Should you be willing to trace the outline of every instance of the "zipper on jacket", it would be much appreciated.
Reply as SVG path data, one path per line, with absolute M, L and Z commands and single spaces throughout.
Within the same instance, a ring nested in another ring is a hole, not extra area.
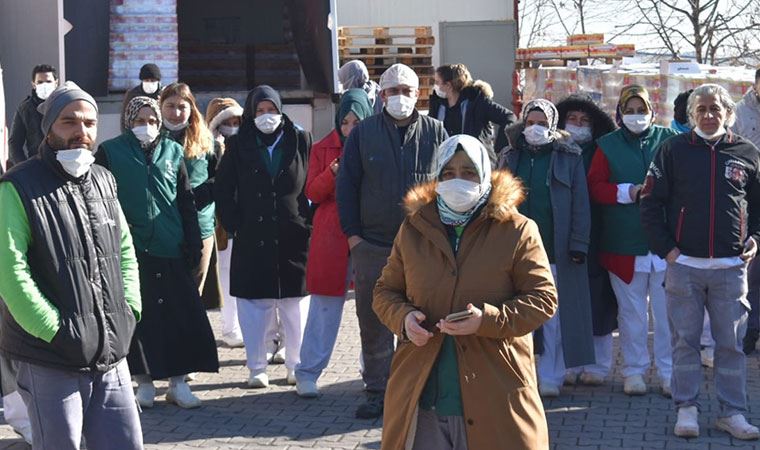
M 740 242 L 743 246 L 745 239 L 745 218 L 744 220 L 745 212 L 745 208 L 741 206 L 740 211 L 740 218 L 739 216 L 740 224 Z
M 710 200 L 709 223 L 709 257 L 713 258 L 714 256 L 715 210 L 715 194 L 716 172 L 716 158 L 715 145 L 710 145 L 711 164 L 710 187 Z
M 679 214 L 676 231 L 676 243 L 680 243 L 681 236 L 684 219 L 686 207 L 681 207 Z

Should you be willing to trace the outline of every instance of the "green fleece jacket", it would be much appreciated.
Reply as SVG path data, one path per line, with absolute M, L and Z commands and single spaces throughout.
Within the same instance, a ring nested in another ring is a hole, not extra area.
M 29 334 L 50 343 L 60 327 L 60 318 L 59 311 L 51 301 L 44 297 L 33 278 L 28 264 L 26 255 L 31 242 L 31 233 L 30 224 L 22 202 L 14 186 L 8 182 L 2 182 L 0 186 L 0 245 L 0 294 L 15 321 Z M 138 266 L 128 225 L 124 216 L 120 211 L 121 235 L 121 270 L 124 283 L 125 297 L 137 320 L 140 321 L 141 303 Z

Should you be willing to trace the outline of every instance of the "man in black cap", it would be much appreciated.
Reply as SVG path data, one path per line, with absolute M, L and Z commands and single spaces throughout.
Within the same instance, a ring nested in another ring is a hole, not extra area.
M 45 138 L 37 156 L 13 167 L 0 180 L 0 275 L 1 317 L 0 352 L 15 363 L 18 389 L 31 419 L 34 449 L 79 450 L 83 435 L 89 449 L 142 449 L 142 432 L 126 359 L 133 333 L 141 312 L 139 274 L 130 232 L 117 198 L 115 179 L 105 168 L 95 165 L 92 153 L 97 133 L 97 105 L 93 98 L 71 81 L 54 91 L 38 108 L 43 115 L 41 126 Z
M 139 77 L 141 83 L 126 92 L 123 103 L 120 121 L 122 134 L 125 130 L 124 125 L 124 114 L 127 106 L 132 98 L 139 96 L 146 96 L 158 101 L 161 92 L 163 88 L 160 83 L 161 79 L 161 75 L 160 68 L 155 64 L 149 63 L 143 65 L 140 70 Z

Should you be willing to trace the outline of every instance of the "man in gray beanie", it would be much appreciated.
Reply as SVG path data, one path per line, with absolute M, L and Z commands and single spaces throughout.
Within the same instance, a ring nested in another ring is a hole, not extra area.
M 141 312 L 138 269 L 130 233 L 117 199 L 116 184 L 110 172 L 93 163 L 92 151 L 97 135 L 97 103 L 74 83 L 67 82 L 52 93 L 38 108 L 43 115 L 42 128 L 45 138 L 35 157 L 13 167 L 0 180 L 0 274 L 1 320 L 0 351 L 17 368 L 16 381 L 31 420 L 34 449 L 79 450 L 83 435 L 89 449 L 142 449 L 142 432 L 126 359 L 134 329 Z

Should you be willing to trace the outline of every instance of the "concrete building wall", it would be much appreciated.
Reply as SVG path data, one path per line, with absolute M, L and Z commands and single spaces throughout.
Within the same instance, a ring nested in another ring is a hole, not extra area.
M 425 0 L 368 0 L 364 1 L 348 0 L 337 0 L 337 26 L 432 26 L 433 34 L 436 39 L 436 44 L 433 50 L 433 66 L 440 66 L 439 33 L 439 22 L 480 21 L 498 21 L 513 20 L 514 0 L 440 0 L 433 1 Z
M 62 80 L 65 79 L 63 28 L 63 0 L 1 0 L 0 5 L 0 61 L 2 65 L 6 115 L 9 128 L 18 105 L 31 91 L 31 72 L 34 66 L 42 63 L 54 65 L 58 70 Z

